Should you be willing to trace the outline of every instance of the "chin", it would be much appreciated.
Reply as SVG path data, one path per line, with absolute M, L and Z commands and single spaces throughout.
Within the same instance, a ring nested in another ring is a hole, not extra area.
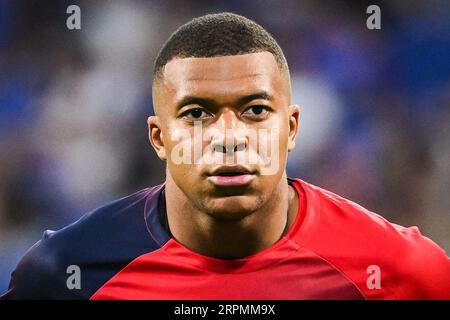
M 257 198 L 253 196 L 227 196 L 229 197 L 224 197 L 213 199 L 205 206 L 206 212 L 211 216 L 218 219 L 223 220 L 239 220 L 244 218 L 250 215 L 254 212 L 260 207 L 262 202 L 261 199 Z

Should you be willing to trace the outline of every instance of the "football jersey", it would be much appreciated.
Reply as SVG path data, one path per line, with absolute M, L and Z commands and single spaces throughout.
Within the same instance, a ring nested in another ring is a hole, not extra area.
M 407 228 L 389 222 L 382 217 L 340 196 L 299 179 L 287 179 L 298 194 L 298 211 L 294 223 L 283 237 L 267 249 L 241 259 L 224 260 L 205 256 L 190 250 L 171 237 L 166 216 L 164 184 L 149 188 L 112 202 L 85 215 L 76 222 L 58 231 L 46 231 L 41 239 L 23 257 L 13 272 L 9 290 L 0 298 L 7 299 L 184 299 L 212 299 L 216 300 L 263 299 L 450 299 L 450 260 L 442 249 L 429 239 L 422 236 L 417 227 Z

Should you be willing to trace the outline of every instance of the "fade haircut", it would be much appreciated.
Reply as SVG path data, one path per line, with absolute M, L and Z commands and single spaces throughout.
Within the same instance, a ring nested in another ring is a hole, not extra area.
M 153 74 L 154 81 L 160 76 L 165 65 L 174 58 L 201 57 L 209 57 L 239 55 L 266 51 L 272 53 L 281 70 L 286 71 L 289 78 L 289 72 L 287 62 L 281 48 L 272 36 L 261 26 L 255 22 L 245 17 L 236 14 L 228 13 L 209 14 L 196 18 L 183 25 L 174 32 L 163 46 L 158 55 L 155 62 Z

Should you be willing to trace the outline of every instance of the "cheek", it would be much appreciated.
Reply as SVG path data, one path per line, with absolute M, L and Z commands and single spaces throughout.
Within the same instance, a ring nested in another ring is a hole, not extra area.
M 175 180 L 177 180 L 181 183 L 185 183 L 187 180 L 191 181 L 196 177 L 193 173 L 197 170 L 195 168 L 198 161 L 199 153 L 201 156 L 201 151 L 204 146 L 204 143 L 199 135 L 191 128 L 182 127 L 177 123 L 167 126 L 165 137 L 165 145 L 167 156 L 167 161 L 169 169 Z
M 171 171 L 175 172 L 179 170 L 179 167 L 182 167 L 188 164 L 187 159 L 189 155 L 189 151 L 191 142 L 190 134 L 188 130 L 178 127 L 174 124 L 169 123 L 166 128 L 163 132 L 165 149 L 167 157 L 168 166 Z
M 283 115 L 278 115 L 260 125 L 258 137 L 258 153 L 263 164 L 261 167 L 261 175 L 266 176 L 277 176 L 284 171 L 286 159 L 287 159 L 288 131 L 288 122 L 284 119 Z
M 280 155 L 287 150 L 288 139 L 289 131 L 289 124 L 284 115 L 280 114 L 273 118 L 268 124 L 268 131 L 270 134 L 268 140 L 270 142 L 271 148 L 275 148 L 279 151 Z

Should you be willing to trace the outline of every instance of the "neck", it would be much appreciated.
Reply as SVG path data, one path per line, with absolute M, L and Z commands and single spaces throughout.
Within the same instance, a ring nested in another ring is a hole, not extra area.
M 195 206 L 191 202 L 184 193 L 175 183 L 168 172 L 166 180 L 166 204 L 169 227 L 173 237 L 184 246 L 193 251 L 203 255 L 221 259 L 238 259 L 254 254 L 271 246 L 287 233 L 296 217 L 298 206 L 298 194 L 287 182 L 285 173 L 269 199 L 262 207 L 243 218 L 238 220 L 225 221 L 217 219 L 201 211 Z

